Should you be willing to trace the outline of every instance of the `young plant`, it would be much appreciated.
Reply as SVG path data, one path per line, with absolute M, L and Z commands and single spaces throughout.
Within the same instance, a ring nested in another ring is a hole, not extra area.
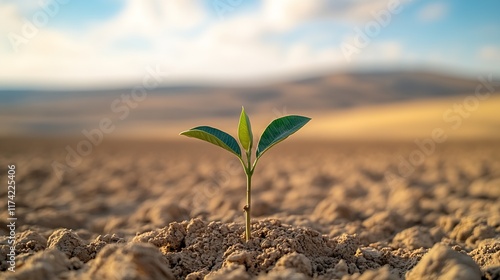
M 199 126 L 180 133 L 179 134 L 209 142 L 226 150 L 236 155 L 241 162 L 246 175 L 247 190 L 246 195 L 246 204 L 244 207 L 246 224 L 245 238 L 249 242 L 251 235 L 250 229 L 251 211 L 251 188 L 252 176 L 258 161 L 266 151 L 303 127 L 306 123 L 310 121 L 310 118 L 296 115 L 292 115 L 281 117 L 272 121 L 264 131 L 259 140 L 255 154 L 255 159 L 252 164 L 253 135 L 249 118 L 242 106 L 238 129 L 238 138 L 246 156 L 243 157 L 240 147 L 234 137 L 218 129 L 207 126 Z

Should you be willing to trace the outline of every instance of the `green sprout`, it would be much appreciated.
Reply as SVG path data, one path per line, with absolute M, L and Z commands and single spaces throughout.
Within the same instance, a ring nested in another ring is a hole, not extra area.
M 242 106 L 238 129 L 238 139 L 246 155 L 244 159 L 239 145 L 234 137 L 218 129 L 207 126 L 199 126 L 180 133 L 182 135 L 202 140 L 211 143 L 224 149 L 236 155 L 241 162 L 246 175 L 247 188 L 246 197 L 246 204 L 244 207 L 246 224 L 245 239 L 249 242 L 251 235 L 250 229 L 251 211 L 251 188 L 252 176 L 258 161 L 265 152 L 297 131 L 310 121 L 310 118 L 296 115 L 290 115 L 278 118 L 272 121 L 263 132 L 258 143 L 253 164 L 251 163 L 252 159 L 253 135 L 249 118 Z

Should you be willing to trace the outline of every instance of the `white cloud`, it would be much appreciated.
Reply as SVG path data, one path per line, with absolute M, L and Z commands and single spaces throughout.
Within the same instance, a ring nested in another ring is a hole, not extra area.
M 0 6 L 0 17 L 2 20 L 3 24 L 0 25 L 0 33 L 3 34 L 7 34 L 13 31 L 14 30 L 20 29 L 22 25 L 22 18 L 21 18 L 19 9 L 15 4 L 5 3 L 1 3 Z
M 302 21 L 321 14 L 321 8 L 325 5 L 325 1 L 320 0 L 316 1 L 287 0 L 268 0 L 263 2 L 263 7 L 264 19 L 272 26 L 279 30 L 282 29 L 289 29 Z
M 119 26 L 111 26 L 118 29 L 127 28 L 131 28 L 142 33 L 154 30 L 163 29 L 186 29 L 196 27 L 204 20 L 206 16 L 201 0 L 173 0 L 169 1 L 155 0 L 146 1 L 140 0 L 127 0 L 124 10 L 120 13 L 118 17 L 112 20 L 114 24 L 119 24 Z
M 395 61 L 402 57 L 403 53 L 403 47 L 399 42 L 395 41 L 384 41 L 382 42 L 378 42 L 374 43 L 373 48 L 372 50 L 373 54 L 377 54 L 379 55 L 374 55 L 372 56 L 385 61 L 389 60 L 390 61 Z
M 429 22 L 438 20 L 442 18 L 447 14 L 448 10 L 448 6 L 443 3 L 431 3 L 433 4 L 429 4 L 420 10 L 418 14 L 418 18 L 422 21 L 425 22 Z
M 500 61 L 500 49 L 499 47 L 488 45 L 490 46 L 485 46 L 480 49 L 478 55 L 479 53 L 479 58 L 480 58 L 486 61 Z
M 151 43 L 161 41 L 162 37 L 171 37 L 169 34 L 178 33 L 200 26 L 207 16 L 201 7 L 200 0 L 175 0 L 171 1 L 153 0 L 149 1 L 137 0 L 127 0 L 124 9 L 115 17 L 91 29 L 88 35 L 88 40 L 98 42 L 102 45 L 108 46 L 113 46 L 129 39 L 134 40 L 142 39 Z
M 326 0 L 307 1 L 299 0 L 263 0 L 262 9 L 256 14 L 239 16 L 242 20 L 233 17 L 223 22 L 223 24 L 230 25 L 237 24 L 238 28 L 233 28 L 232 32 L 240 31 L 249 31 L 253 33 L 258 32 L 280 33 L 294 28 L 307 21 L 312 21 L 320 19 L 335 22 L 347 20 L 352 21 L 362 21 L 373 20 L 373 14 L 383 10 L 387 10 L 388 3 L 396 1 L 402 5 L 408 0 L 373 0 L 369 1 L 363 0 L 338 0 L 334 1 Z M 247 20 L 251 17 L 251 23 Z M 242 27 L 247 23 L 248 27 Z
M 46 27 L 40 27 L 38 32 L 19 46 L 19 51 L 15 52 L 8 39 L 0 47 L 3 67 L 0 68 L 0 84 L 12 84 L 25 85 L 30 82 L 36 84 L 59 84 L 88 85 L 89 81 L 98 83 L 115 82 L 134 82 L 143 76 L 145 66 L 160 63 L 165 58 L 171 57 L 172 61 L 176 60 L 175 51 L 182 52 L 181 44 L 187 42 L 174 34 L 199 26 L 206 18 L 205 11 L 201 8 L 200 0 L 155 1 L 128 0 L 124 8 L 116 17 L 77 34 Z M 0 29 L 4 35 L 13 32 L 23 37 L 22 28 L 26 21 L 22 20 L 22 7 L 6 3 L 0 3 L 0 16 L 3 22 Z M 137 51 L 124 49 L 123 42 L 128 40 L 142 40 L 150 43 L 154 48 Z M 60 12 L 65 12 L 62 5 Z M 180 63 L 177 61 L 168 65 Z
M 55 1 L 53 0 L 30 1 L 25 1 L 7 0 L 3 0 L 3 1 L 2 5 L 6 5 L 7 6 L 12 5 L 16 7 L 16 9 L 24 14 L 27 14 L 32 13 L 36 11 L 45 5 L 50 1 Z
M 372 20 L 371 12 L 386 9 L 388 0 L 376 0 L 366 3 L 360 0 L 319 1 L 279 0 L 265 0 L 262 10 L 250 13 L 244 13 L 222 20 L 212 20 L 200 0 L 150 0 L 128 0 L 120 13 L 97 26 L 92 26 L 78 33 L 72 33 L 52 28 L 42 28 L 17 54 L 6 50 L 0 43 L 0 53 L 3 67 L 0 67 L 0 85 L 10 84 L 25 85 L 29 84 L 50 85 L 92 86 L 109 83 L 136 83 L 143 77 L 147 65 L 159 65 L 162 70 L 174 73 L 167 82 L 198 79 L 225 81 L 248 79 L 265 79 L 319 69 L 339 68 L 348 65 L 337 45 L 319 48 L 308 40 L 297 40 L 285 43 L 269 39 L 306 21 L 320 17 L 334 20 L 351 18 L 355 20 Z M 402 55 L 401 46 L 396 42 L 391 41 L 362 50 L 357 62 L 361 63 L 378 58 L 396 59 Z M 0 3 L 1 31 L 9 31 L 5 26 L 22 26 L 19 9 L 14 6 Z M 136 42 L 144 47 L 135 48 L 127 46 L 128 42 Z
M 373 14 L 384 10 L 388 10 L 388 6 L 395 3 L 401 10 L 410 0 L 373 0 L 369 1 L 363 0 L 338 0 L 334 1 L 328 0 L 302 1 L 304 0 L 263 0 L 263 10 L 264 18 L 271 24 L 278 29 L 284 29 L 291 28 L 305 21 L 315 19 L 325 19 L 337 21 L 365 21 L 373 19 Z

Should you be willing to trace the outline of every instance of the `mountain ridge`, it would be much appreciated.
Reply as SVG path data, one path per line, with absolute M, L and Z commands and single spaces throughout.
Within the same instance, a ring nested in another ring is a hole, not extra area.
M 449 100 L 459 100 L 463 96 L 473 94 L 480 81 L 422 71 L 402 72 L 374 72 L 338 73 L 293 79 L 265 85 L 241 86 L 207 86 L 193 85 L 162 87 L 147 91 L 147 97 L 139 101 L 134 99 L 130 88 L 99 91 L 27 91 L 18 95 L 8 91 L 0 91 L 0 135 L 8 135 L 13 133 L 28 134 L 79 134 L 83 128 L 95 127 L 101 119 L 108 118 L 120 125 L 120 129 L 126 130 L 128 134 L 140 134 L 142 130 L 163 132 L 163 126 L 172 136 L 178 128 L 185 128 L 201 124 L 218 124 L 223 128 L 232 128 L 232 120 L 239 115 L 239 110 L 243 104 L 256 123 L 267 123 L 270 119 L 287 114 L 307 114 L 318 119 L 343 111 L 350 111 L 360 108 L 423 101 L 427 104 Z M 414 110 L 421 110 L 414 106 L 409 106 Z

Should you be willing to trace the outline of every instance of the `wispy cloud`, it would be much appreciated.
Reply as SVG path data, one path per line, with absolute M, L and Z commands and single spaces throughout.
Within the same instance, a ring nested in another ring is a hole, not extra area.
M 241 10 L 222 19 L 218 18 L 211 5 L 203 0 L 125 0 L 117 11 L 96 21 L 73 28 L 70 21 L 63 29 L 59 24 L 48 24 L 39 28 L 37 34 L 19 45 L 19 51 L 15 52 L 8 34 L 22 34 L 26 24 L 33 21 L 33 14 L 45 11 L 40 4 L 26 6 L 14 1 L 0 2 L 0 33 L 6 35 L 0 37 L 0 85 L 47 85 L 80 86 L 133 83 L 140 79 L 145 65 L 157 64 L 173 73 L 168 82 L 199 80 L 228 82 L 246 79 L 266 79 L 298 74 L 313 70 L 353 68 L 375 63 L 381 67 L 407 61 L 427 61 L 427 52 L 414 51 L 410 41 L 427 32 L 417 23 L 400 21 L 408 15 L 418 13 L 423 20 L 435 20 L 447 15 L 448 7 L 441 4 L 430 4 L 419 10 L 421 6 L 405 0 L 398 1 L 404 8 L 402 14 L 393 15 L 389 25 L 357 56 L 354 63 L 347 63 L 338 45 L 352 34 L 355 27 L 367 26 L 395 0 L 340 0 L 336 1 L 262 0 L 251 9 L 234 7 Z M 71 19 L 71 13 L 79 12 L 61 4 L 58 14 L 47 20 Z M 432 47 L 436 42 L 422 41 L 420 47 Z M 463 37 L 456 37 L 457 42 L 480 44 L 485 42 L 465 42 Z M 440 61 L 457 61 L 441 54 Z M 491 56 L 492 51 L 484 50 L 481 57 Z M 480 61 L 474 52 L 462 56 L 473 57 Z M 99 1 L 90 1 L 93 5 L 99 5 Z
M 442 3 L 432 3 L 427 5 L 419 11 L 418 16 L 418 17 L 421 21 L 428 22 L 436 21 L 441 19 L 446 16 L 447 13 L 449 8 L 446 4 Z
M 500 47 L 496 46 L 488 45 L 483 47 L 479 50 L 478 55 L 482 60 L 490 62 L 500 62 Z
M 325 20 L 342 21 L 346 20 L 351 21 L 364 21 L 368 20 L 372 17 L 372 13 L 386 8 L 390 1 L 384 0 L 374 0 L 370 1 L 360 0 L 338 0 L 334 1 L 324 0 L 311 1 L 293 0 L 263 0 L 263 13 L 269 23 L 277 27 L 288 28 L 293 27 L 305 21 L 322 19 Z M 406 0 L 398 1 L 398 3 L 407 2 Z

